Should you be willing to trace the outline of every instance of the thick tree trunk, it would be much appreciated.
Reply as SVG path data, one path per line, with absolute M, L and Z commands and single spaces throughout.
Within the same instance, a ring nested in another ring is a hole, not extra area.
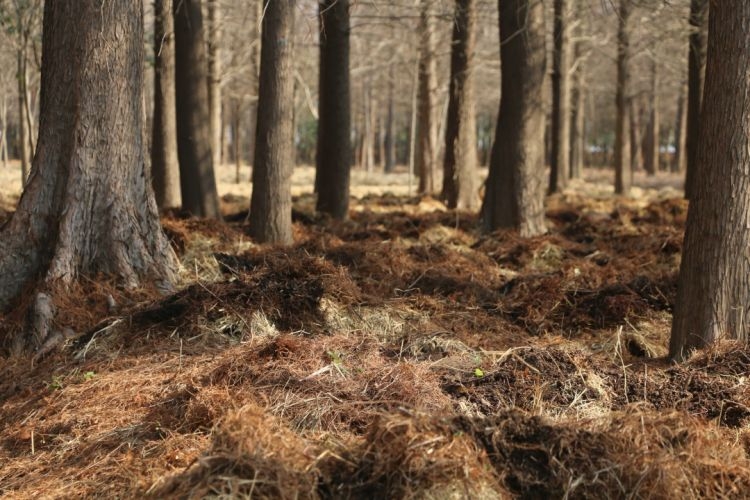
M 181 191 L 183 208 L 196 216 L 211 218 L 221 218 L 214 171 L 212 150 L 207 78 L 207 60 L 200 0 L 174 0 L 175 55 L 177 136 Z
M 134 286 L 144 279 L 154 279 L 164 288 L 172 287 L 176 259 L 161 229 L 151 188 L 143 124 L 143 42 L 142 1 L 124 0 L 112 3 L 104 10 L 98 0 L 79 0 L 73 2 L 47 2 L 44 7 L 40 137 L 29 179 L 16 211 L 0 236 L 0 308 L 5 308 L 37 278 L 46 275 L 46 285 L 53 289 L 67 285 L 81 275 L 103 273 L 118 276 L 126 286 Z M 25 337 L 22 342 L 38 346 L 43 339 Z
M 671 171 L 674 173 L 685 171 L 686 163 L 686 139 L 687 121 L 686 104 L 687 84 L 680 86 L 680 92 L 678 97 L 677 110 L 675 122 L 675 151 L 674 160 L 671 164 Z
M 207 0 L 207 69 L 208 73 L 207 78 L 210 122 L 211 146 L 214 168 L 218 169 L 221 164 L 223 147 L 222 138 L 222 109 L 221 54 L 220 50 L 221 38 L 221 11 L 218 0 Z
M 550 170 L 549 193 L 561 192 L 567 183 L 569 171 L 570 113 L 569 54 L 568 29 L 567 25 L 569 14 L 566 0 L 554 0 L 554 40 L 552 82 L 551 158 Z
M 710 12 L 704 106 L 702 111 L 695 168 L 696 181 L 690 201 L 670 344 L 670 356 L 679 361 L 688 356 L 691 349 L 704 346 L 719 338 L 726 337 L 747 341 L 750 336 L 750 274 L 750 175 L 750 72 L 750 2 L 725 2 L 712 3 Z
M 435 43 L 435 30 L 433 16 L 433 0 L 421 0 L 420 7 L 419 38 L 419 60 L 417 98 L 417 132 L 415 155 L 415 168 L 419 178 L 418 193 L 423 194 L 433 194 L 435 190 L 435 154 L 437 138 L 435 124 L 435 93 L 437 86 L 436 78 Z
M 707 33 L 709 14 L 709 0 L 691 0 L 689 22 L 692 29 L 689 39 L 688 70 L 687 134 L 686 141 L 687 160 L 686 165 L 685 197 L 690 200 L 696 181 L 694 173 L 696 169 L 696 159 L 703 91 L 706 61 Z
M 574 51 L 576 68 L 572 76 L 571 97 L 570 136 L 569 142 L 570 152 L 569 158 L 570 166 L 570 178 L 581 178 L 583 171 L 584 150 L 585 144 L 584 131 L 585 109 L 584 90 L 583 71 L 582 48 L 582 42 L 578 41 L 575 45 Z
M 30 132 L 26 115 L 25 97 L 26 95 L 26 81 L 27 77 L 25 52 L 19 49 L 17 53 L 17 73 L 18 95 L 18 146 L 21 162 L 22 171 L 21 172 L 23 186 L 27 181 L 30 169 L 31 155 L 28 139 Z
M 181 206 L 176 130 L 174 44 L 173 27 L 172 0 L 154 0 L 154 106 L 152 130 L 152 146 L 151 153 L 153 184 L 157 205 L 161 209 Z
M 445 150 L 442 198 L 448 207 L 469 210 L 475 210 L 479 203 L 477 188 L 478 184 L 474 84 L 474 54 L 476 39 L 476 0 L 456 0 L 452 42 L 448 116 L 445 138 Z
M 319 4 L 320 34 L 319 112 L 316 161 L 318 188 L 317 211 L 331 215 L 335 219 L 345 219 L 348 214 L 350 177 L 351 139 L 351 112 L 349 54 L 349 0 L 322 0 Z
M 620 0 L 618 28 L 616 105 L 616 121 L 614 158 L 615 168 L 615 194 L 628 195 L 632 184 L 632 176 L 628 120 L 629 108 L 630 73 L 629 62 L 630 58 L 629 35 L 629 21 L 631 10 L 630 0 Z
M 514 228 L 524 237 L 541 234 L 546 231 L 544 207 L 545 181 L 544 154 L 544 126 L 545 120 L 543 90 L 545 71 L 545 45 L 544 6 L 542 2 L 525 0 L 498 0 L 500 15 L 501 60 L 503 70 L 501 74 L 501 100 L 489 174 L 482 211 L 483 228 L 488 231 L 500 228 Z
M 294 164 L 294 98 L 293 51 L 295 0 L 266 0 L 263 14 L 258 112 L 255 155 L 253 170 L 253 188 L 249 218 L 251 234 L 257 241 L 284 245 L 293 243 L 292 225 L 291 180 Z
M 659 128 L 660 130 L 659 115 L 658 82 L 658 73 L 656 61 L 652 59 L 651 64 L 651 75 L 649 95 L 649 118 L 646 126 L 644 139 L 642 141 L 644 169 L 648 175 L 654 175 L 659 169 Z

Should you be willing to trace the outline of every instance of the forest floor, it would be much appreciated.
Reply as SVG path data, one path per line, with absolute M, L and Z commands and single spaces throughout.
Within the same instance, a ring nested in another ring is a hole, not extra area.
M 509 232 L 481 235 L 474 214 L 447 211 L 435 200 L 414 198 L 383 185 L 353 203 L 350 221 L 334 224 L 314 214 L 313 196 L 301 193 L 294 201 L 295 245 L 284 249 L 254 245 L 246 235 L 247 194 L 223 190 L 226 224 L 166 216 L 162 222 L 183 262 L 181 291 L 166 298 L 124 292 L 94 277 L 58 300 L 58 322 L 82 335 L 32 366 L 29 358 L 0 357 L 0 496 L 11 498 L 119 497 L 200 498 L 205 496 L 279 498 L 743 498 L 750 489 L 750 394 L 746 377 L 750 367 L 750 349 L 726 342 L 678 367 L 665 360 L 686 212 L 673 176 L 643 179 L 631 200 L 612 197 L 607 175 L 591 171 L 566 194 L 548 199 L 549 235 L 524 240 Z M 0 338 L 23 326 L 20 312 L 1 317 Z M 108 312 L 107 296 L 112 294 L 119 308 Z

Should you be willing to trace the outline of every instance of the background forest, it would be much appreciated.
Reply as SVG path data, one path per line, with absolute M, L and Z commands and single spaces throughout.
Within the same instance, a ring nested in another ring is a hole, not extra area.
M 0 497 L 246 498 L 745 498 L 750 490 L 750 354 L 746 316 L 750 311 L 750 120 L 750 2 L 692 0 L 280 0 L 0 0 L 0 491 Z

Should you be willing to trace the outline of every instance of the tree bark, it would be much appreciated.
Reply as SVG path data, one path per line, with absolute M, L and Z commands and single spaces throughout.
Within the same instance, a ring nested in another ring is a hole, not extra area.
M 249 218 L 251 235 L 259 242 L 287 245 L 293 242 L 292 226 L 291 179 L 294 163 L 294 96 L 293 51 L 295 0 L 266 0 L 263 14 L 258 110 L 255 156 L 253 171 L 253 188 Z
M 498 0 L 500 15 L 501 64 L 501 99 L 489 173 L 482 211 L 483 228 L 487 231 L 503 228 L 517 229 L 522 237 L 540 235 L 546 231 L 544 208 L 545 180 L 544 155 L 544 127 L 545 119 L 543 89 L 546 62 L 545 53 L 544 2 L 533 0 Z
M 161 209 L 181 206 L 176 130 L 174 44 L 172 4 L 172 0 L 154 0 L 154 106 L 152 130 L 152 146 L 151 153 L 153 184 L 157 205 Z
M 167 290 L 173 281 L 176 259 L 160 226 L 155 202 L 151 188 L 143 120 L 143 14 L 141 0 L 124 0 L 111 3 L 104 10 L 98 0 L 79 0 L 73 2 L 47 2 L 44 8 L 39 142 L 27 185 L 15 212 L 0 234 L 0 308 L 5 309 L 36 279 L 44 275 L 47 287 L 54 290 L 67 285 L 81 275 L 103 273 L 116 276 L 127 286 L 135 286 L 144 279 L 154 280 Z M 38 347 L 43 340 L 29 333 L 19 341 Z
M 702 103 L 705 74 L 707 41 L 709 16 L 709 0 L 691 0 L 689 22 L 692 30 L 689 39 L 688 70 L 688 100 L 687 107 L 686 168 L 685 197 L 690 200 L 696 181 L 694 176 L 699 132 L 700 116 Z
M 747 341 L 750 336 L 750 255 L 750 175 L 750 66 L 750 2 L 724 2 L 712 3 L 710 15 L 704 102 L 698 138 L 694 190 L 690 200 L 670 345 L 670 356 L 676 360 L 686 359 L 692 349 L 703 347 L 722 337 L 734 338 Z
M 394 88 L 394 83 L 393 66 L 389 70 L 387 115 L 386 115 L 384 147 L 385 151 L 385 165 L 384 169 L 386 173 L 390 173 L 394 171 L 396 162 L 394 129 L 393 125 L 394 119 L 394 98 L 393 94 Z
M 213 161 L 207 79 L 207 60 L 200 0 L 179 0 L 174 3 L 176 99 L 177 139 L 182 201 L 183 208 L 195 216 L 220 219 L 221 216 L 215 178 Z
M 569 138 L 570 148 L 569 162 L 570 164 L 570 179 L 581 178 L 583 173 L 584 150 L 585 144 L 584 130 L 585 116 L 584 84 L 583 75 L 582 42 L 578 41 L 575 45 L 574 51 L 576 68 L 572 75 L 571 92 L 570 140 Z
M 22 174 L 22 185 L 26 184 L 28 178 L 31 160 L 31 156 L 28 137 L 31 133 L 28 126 L 28 122 L 26 118 L 26 108 L 25 104 L 27 72 L 26 69 L 26 56 L 24 51 L 20 49 L 17 52 L 17 73 L 18 95 L 18 146 L 21 159 Z
M 643 152 L 641 146 L 643 133 L 641 129 L 641 108 L 639 104 L 639 100 L 635 98 L 631 98 L 628 102 L 629 139 L 630 153 L 630 171 L 635 172 L 643 169 Z
M 317 210 L 339 220 L 345 219 L 348 214 L 351 159 L 351 112 L 349 54 L 349 0 L 321 0 L 319 4 L 320 36 L 319 113 L 316 159 L 318 189 Z
M 570 166 L 569 162 L 570 122 L 570 93 L 569 62 L 568 20 L 569 14 L 566 0 L 554 0 L 554 40 L 552 82 L 552 94 L 551 153 L 549 193 L 561 192 L 567 183 Z
M 630 72 L 629 63 L 630 58 L 629 35 L 629 21 L 631 10 L 630 0 L 620 0 L 619 11 L 617 57 L 616 117 L 615 146 L 614 156 L 615 170 L 615 194 L 628 196 L 632 182 L 631 157 L 630 152 L 628 115 L 629 111 Z
M 477 164 L 476 127 L 474 87 L 474 55 L 476 40 L 476 0 L 456 0 L 452 41 L 448 115 L 445 139 L 445 150 L 442 198 L 448 207 L 469 210 L 476 209 L 479 202 L 477 188 Z
M 433 0 L 420 0 L 419 41 L 418 85 L 417 92 L 417 121 L 415 159 L 415 167 L 419 178 L 418 193 L 423 194 L 433 194 L 435 190 L 435 166 L 437 137 L 435 123 L 435 91 L 437 87 L 436 77 L 435 44 L 435 29 L 433 17 Z
M 218 169 L 221 164 L 223 147 L 222 140 L 222 104 L 221 53 L 220 49 L 221 39 L 221 11 L 218 0 L 207 0 L 207 68 L 208 73 L 207 77 L 211 142 L 211 146 L 214 168 Z

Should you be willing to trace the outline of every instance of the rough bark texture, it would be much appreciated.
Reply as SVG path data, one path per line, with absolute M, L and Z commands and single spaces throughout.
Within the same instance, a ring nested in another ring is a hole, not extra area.
M 177 136 L 181 191 L 183 208 L 196 216 L 211 218 L 221 218 L 214 174 L 212 150 L 207 78 L 207 60 L 200 0 L 174 0 L 176 97 L 177 107 Z
M 478 177 L 477 166 L 476 133 L 474 91 L 474 56 L 476 33 L 476 0 L 456 0 L 456 5 L 453 28 L 449 93 L 449 100 L 445 141 L 444 171 L 442 197 L 448 208 L 454 208 L 472 210 L 477 208 L 479 202 L 477 190 Z
M 18 95 L 18 118 L 19 122 L 18 131 L 18 145 L 21 158 L 22 174 L 22 183 L 25 184 L 28 178 L 31 160 L 31 155 L 28 138 L 31 132 L 28 126 L 28 122 L 26 119 L 26 108 L 25 104 L 27 72 L 26 67 L 26 59 L 25 52 L 19 49 L 17 53 L 17 73 Z
M 78 0 L 74 2 L 47 2 L 44 9 L 39 143 L 28 182 L 16 211 L 0 235 L 0 308 L 5 308 L 35 279 L 46 275 L 46 286 L 57 290 L 84 274 L 103 273 L 118 276 L 126 286 L 134 286 L 144 279 L 152 279 L 165 288 L 171 287 L 176 259 L 161 229 L 151 186 L 143 123 L 143 42 L 142 1 L 136 0 L 111 1 L 104 10 L 99 0 Z
M 567 183 L 569 171 L 570 113 L 570 79 L 568 74 L 569 70 L 568 13 L 567 0 L 554 0 L 554 35 L 553 68 L 551 76 L 552 90 L 551 152 L 549 192 L 553 193 L 561 191 Z
M 686 140 L 686 148 L 687 152 L 686 169 L 685 196 L 690 200 L 695 184 L 695 169 L 699 129 L 705 74 L 708 20 L 709 16 L 709 0 L 691 0 L 689 21 L 692 30 L 689 40 L 688 69 L 687 135 Z
M 660 126 L 658 90 L 658 73 L 656 61 L 652 59 L 651 66 L 651 75 L 649 94 L 648 120 L 642 142 L 644 169 L 648 175 L 654 175 L 659 169 L 659 134 Z
M 542 0 L 499 0 L 501 53 L 501 100 L 490 169 L 482 211 L 483 228 L 488 231 L 500 228 L 515 228 L 523 237 L 541 234 L 546 231 L 544 208 L 545 178 L 544 171 L 544 112 L 543 85 L 545 73 L 545 49 L 544 6 Z
M 571 90 L 570 144 L 570 154 L 569 158 L 570 166 L 570 178 L 582 178 L 585 147 L 585 132 L 584 128 L 585 120 L 585 106 L 584 91 L 582 49 L 582 44 L 580 41 L 575 44 L 574 55 L 575 53 L 575 70 L 572 75 Z
M 642 135 L 641 122 L 641 108 L 639 104 L 639 100 L 631 97 L 628 101 L 629 142 L 630 152 L 630 171 L 633 172 L 643 169 L 643 152 L 641 146 Z
M 712 3 L 710 12 L 704 106 L 701 114 L 702 124 L 699 132 L 695 174 L 699 177 L 690 201 L 670 346 L 670 357 L 679 360 L 684 359 L 691 349 L 704 346 L 719 338 L 728 337 L 747 341 L 750 336 L 750 197 L 750 2 L 735 2 L 726 1 Z
M 316 159 L 316 180 L 318 188 L 317 210 L 330 215 L 336 219 L 345 219 L 348 214 L 351 158 L 351 111 L 349 57 L 349 0 L 323 0 L 319 3 L 320 35 L 319 113 Z
M 418 72 L 416 141 L 415 148 L 415 166 L 419 181 L 418 192 L 422 194 L 433 194 L 435 190 L 435 168 L 437 135 L 436 131 L 435 108 L 435 92 L 437 88 L 437 82 L 435 54 L 435 30 L 433 16 L 433 0 L 421 0 L 420 9 L 419 36 L 420 36 Z
M 262 24 L 262 35 L 257 129 L 250 217 L 250 230 L 253 237 L 260 242 L 279 244 L 291 244 L 293 240 L 291 214 L 292 210 L 291 195 L 291 179 L 294 163 L 294 108 L 293 47 L 295 0 L 266 0 Z
M 212 157 L 214 169 L 221 165 L 223 148 L 222 139 L 222 116 L 221 59 L 220 45 L 221 41 L 221 11 L 218 0 L 207 0 L 207 71 L 208 93 Z
M 619 10 L 617 58 L 616 116 L 615 145 L 614 155 L 615 171 L 615 193 L 621 195 L 628 195 L 632 184 L 632 177 L 628 119 L 630 99 L 628 95 L 630 85 L 629 62 L 630 58 L 629 35 L 629 21 L 631 9 L 630 0 L 620 0 Z
M 154 104 L 151 153 L 153 184 L 157 205 L 161 209 L 180 206 L 181 202 L 178 158 L 177 154 L 175 92 L 174 40 L 173 27 L 172 0 L 154 0 L 155 19 L 154 24 Z

